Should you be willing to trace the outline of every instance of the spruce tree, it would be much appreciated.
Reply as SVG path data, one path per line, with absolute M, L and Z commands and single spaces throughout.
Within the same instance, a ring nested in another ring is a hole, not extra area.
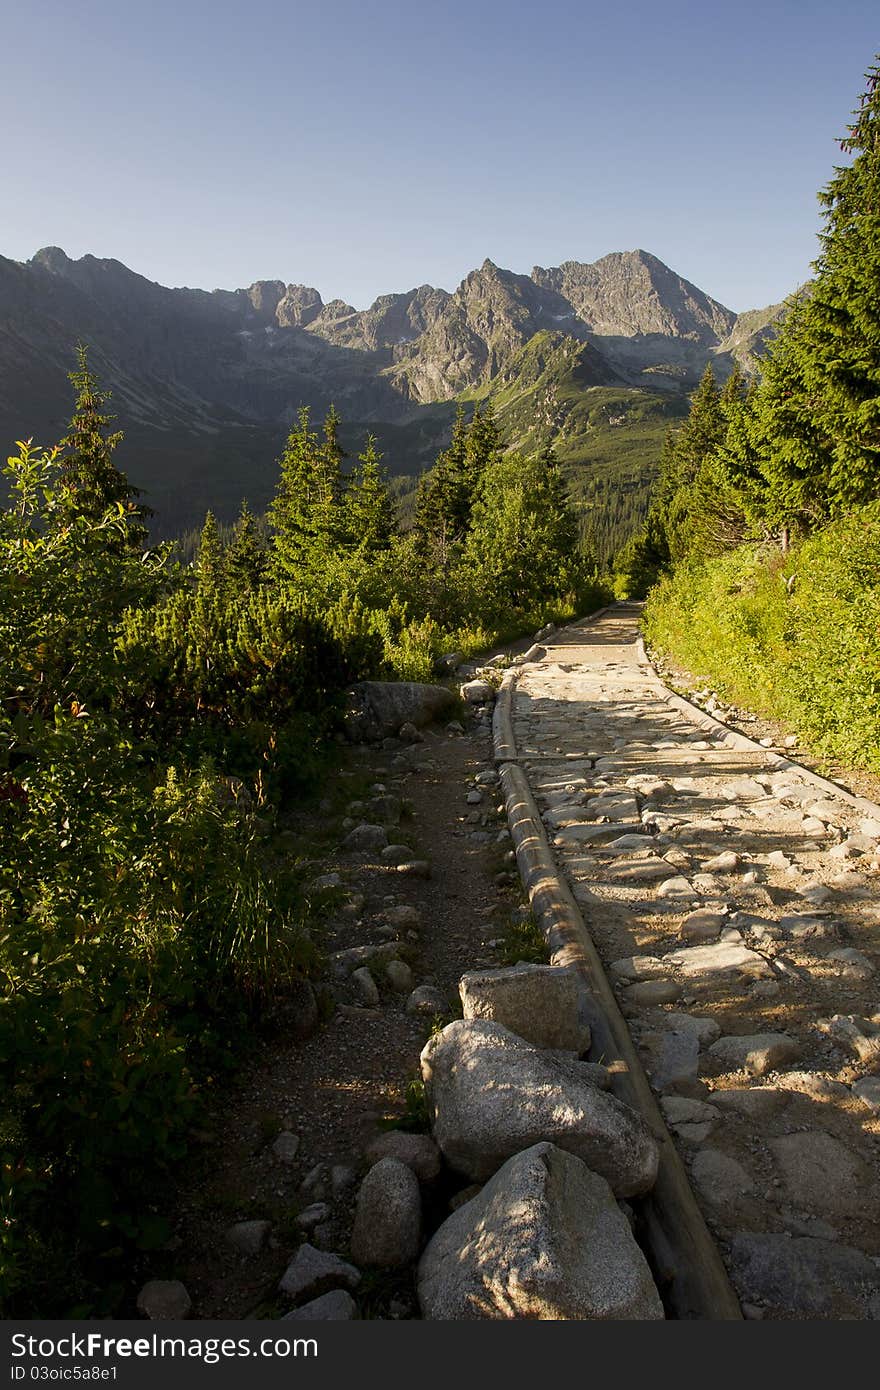
M 266 546 L 256 520 L 245 498 L 241 505 L 240 513 L 233 529 L 231 540 L 226 555 L 227 571 L 236 588 L 252 588 L 258 586 L 264 576 L 267 561 Z
M 346 499 L 346 515 L 349 543 L 361 557 L 370 558 L 380 552 L 389 550 L 396 531 L 394 507 L 381 466 L 381 455 L 377 452 L 375 438 L 370 434 L 349 487 Z
M 782 533 L 791 525 L 807 528 L 855 504 L 864 503 L 880 495 L 880 67 L 875 63 L 867 74 L 866 88 L 841 149 L 854 157 L 850 165 L 837 168 L 826 189 L 819 194 L 825 221 L 815 279 L 792 309 L 769 353 L 756 406 L 757 434 L 766 489 L 767 522 Z
M 100 522 L 110 508 L 121 508 L 120 544 L 127 550 L 141 549 L 148 537 L 141 518 L 149 511 L 138 503 L 141 493 L 114 464 L 113 455 L 123 436 L 121 431 L 111 431 L 113 417 L 102 411 L 111 394 L 99 388 L 96 378 L 89 368 L 87 347 L 81 343 L 77 347 L 78 368 L 68 375 L 76 391 L 74 413 L 60 445 L 62 470 L 70 488 L 69 508 L 92 521 Z

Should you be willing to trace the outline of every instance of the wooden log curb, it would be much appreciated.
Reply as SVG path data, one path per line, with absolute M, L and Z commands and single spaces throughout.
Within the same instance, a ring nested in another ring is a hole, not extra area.
M 722 1260 L 697 1203 L 686 1172 L 672 1140 L 582 914 L 556 864 L 525 773 L 518 763 L 512 716 L 518 670 L 507 670 L 499 690 L 493 717 L 494 757 L 499 770 L 507 815 L 521 877 L 535 917 L 548 942 L 552 964 L 575 969 L 584 984 L 584 1007 L 593 1033 L 592 1055 L 610 1069 L 614 1094 L 644 1117 L 658 1144 L 661 1156 L 656 1184 L 650 1193 L 633 1203 L 640 1221 L 640 1237 L 668 1311 L 678 1319 L 741 1320 L 742 1314 Z

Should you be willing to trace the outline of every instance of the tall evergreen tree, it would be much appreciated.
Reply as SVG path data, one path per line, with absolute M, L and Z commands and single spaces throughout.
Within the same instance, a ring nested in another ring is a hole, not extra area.
M 69 505 L 81 515 L 98 522 L 112 506 L 121 508 L 121 545 L 130 550 L 141 549 L 148 537 L 141 518 L 149 511 L 138 503 L 141 493 L 114 464 L 113 455 L 123 436 L 121 431 L 111 431 L 113 417 L 102 411 L 111 394 L 99 388 L 96 378 L 89 368 L 87 347 L 81 343 L 77 347 L 78 367 L 68 375 L 77 393 L 74 412 L 60 446 L 63 472 L 71 488 Z
M 369 434 L 363 453 L 359 455 L 359 465 L 355 471 L 346 496 L 346 514 L 349 542 L 359 555 L 369 558 L 380 552 L 389 550 L 396 530 L 394 507 L 381 466 L 381 455 L 377 452 L 375 437 Z
M 256 519 L 245 498 L 241 505 L 240 513 L 233 529 L 231 540 L 226 553 L 226 565 L 229 576 L 237 588 L 252 588 L 258 586 L 265 574 L 267 559 L 265 542 Z
M 794 307 L 770 349 L 756 406 L 757 436 L 766 488 L 767 522 L 781 532 L 790 526 L 808 527 L 848 507 L 880 496 L 880 68 L 875 62 L 867 74 L 866 88 L 841 149 L 854 157 L 850 165 L 837 168 L 826 189 L 819 194 L 825 221 L 815 279 Z

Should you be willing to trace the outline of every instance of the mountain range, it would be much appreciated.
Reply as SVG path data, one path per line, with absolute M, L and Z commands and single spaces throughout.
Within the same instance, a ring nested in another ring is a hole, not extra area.
M 430 285 L 380 297 L 366 311 L 323 296 L 314 288 L 272 279 L 234 290 L 166 289 L 111 259 L 73 258 L 51 246 L 24 263 L 0 257 L 0 433 L 5 444 L 31 436 L 41 443 L 55 442 L 71 414 L 70 381 L 76 342 L 88 344 L 90 365 L 113 395 L 112 408 L 125 435 L 118 460 L 155 509 L 157 530 L 167 535 L 198 523 L 209 505 L 224 520 L 236 514 L 242 495 L 260 510 L 274 489 L 278 451 L 299 407 L 306 404 L 319 418 L 333 402 L 344 419 L 343 442 L 355 454 L 368 430 L 376 435 L 390 473 L 411 479 L 430 463 L 448 439 L 457 403 L 492 398 L 508 443 L 528 450 L 553 441 L 585 505 L 614 510 L 615 496 L 643 492 L 657 463 L 663 432 L 687 409 L 687 396 L 709 361 L 723 378 L 738 360 L 748 373 L 785 309 L 781 305 L 737 315 L 644 251 L 615 252 L 591 264 L 573 261 L 520 276 L 489 261 L 467 275 L 453 294 Z

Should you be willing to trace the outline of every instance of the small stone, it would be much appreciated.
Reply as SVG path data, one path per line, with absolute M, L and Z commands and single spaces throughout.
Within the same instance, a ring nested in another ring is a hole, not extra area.
M 712 1208 L 722 1213 L 729 1215 L 741 1209 L 742 1198 L 751 1196 L 755 1190 L 752 1178 L 739 1162 L 717 1149 L 700 1149 L 693 1163 L 692 1178 L 703 1200 Z
M 702 866 L 705 872 L 712 873 L 730 874 L 736 871 L 741 862 L 740 856 L 732 851 L 726 851 L 712 858 Z
M 257 1256 L 263 1251 L 271 1229 L 271 1222 L 267 1220 L 249 1220 L 236 1223 L 226 1230 L 225 1237 L 228 1242 L 243 1255 L 251 1257 Z
M 472 790 L 467 793 L 466 798 L 466 802 L 468 805 L 475 806 L 482 804 L 483 800 L 483 794 L 478 790 Z
M 761 1305 L 776 1310 L 784 1319 L 796 1314 L 800 1319 L 861 1320 L 875 1316 L 880 1288 L 880 1270 L 863 1252 L 821 1239 L 749 1233 L 736 1235 L 731 1246 L 731 1273 L 737 1289 L 744 1298 L 760 1299 Z
M 781 1111 L 787 1103 L 787 1097 L 774 1087 L 754 1087 L 749 1089 L 741 1088 L 734 1088 L 723 1090 L 715 1090 L 710 1094 L 713 1105 L 726 1109 L 731 1109 L 751 1120 L 762 1120 L 775 1115 Z
M 400 728 L 398 732 L 398 736 L 401 741 L 405 743 L 412 744 L 422 743 L 424 740 L 424 736 L 416 726 L 410 721 L 406 721 Z
M 399 993 L 411 993 L 413 986 L 413 978 L 411 969 L 406 963 L 400 960 L 394 959 L 387 962 L 385 969 L 386 976 L 393 990 Z
M 869 979 L 875 972 L 875 968 L 869 959 L 861 952 L 853 948 L 842 948 L 831 951 L 826 959 L 842 964 L 846 978 L 858 981 Z
M 679 935 L 684 941 L 704 942 L 717 940 L 728 919 L 725 913 L 702 908 L 690 913 L 683 920 L 679 929 Z
M 460 979 L 459 990 L 465 1019 L 484 1019 L 497 1022 L 541 1049 L 565 1049 L 577 1054 L 585 1053 L 590 1047 L 590 1028 L 579 1019 L 579 989 L 577 977 L 573 971 L 550 966 L 521 962 L 511 968 L 468 972 Z
M 709 1103 L 690 1098 L 672 1095 L 661 1097 L 660 1106 L 667 1123 L 674 1125 L 697 1123 L 710 1123 L 719 1117 L 719 1111 Z
M 658 898 L 692 897 L 694 892 L 692 883 L 682 876 L 667 879 L 660 883 L 657 889 Z
M 284 1315 L 278 1320 L 287 1321 L 299 1320 L 308 1321 L 333 1320 L 354 1320 L 360 1318 L 357 1306 L 349 1293 L 344 1290 L 333 1290 Z
M 659 979 L 638 982 L 628 987 L 624 992 L 624 998 L 628 1003 L 647 1007 L 674 1002 L 680 998 L 681 988 L 673 981 Z
M 442 992 L 438 988 L 428 985 L 421 985 L 412 991 L 406 1003 L 406 1012 L 410 1014 L 423 1015 L 428 1017 L 443 1016 L 449 1013 L 449 1004 Z
M 852 1085 L 852 1095 L 874 1114 L 880 1114 L 880 1075 L 866 1077 L 858 1080 Z
M 342 888 L 342 880 L 341 875 L 337 872 L 333 872 L 317 877 L 312 884 L 313 889 L 320 892 Z
M 399 863 L 396 867 L 398 873 L 412 877 L 417 877 L 425 879 L 430 878 L 431 874 L 430 864 L 426 861 L 422 860 L 411 860 L 403 863 Z
M 785 1034 L 768 1033 L 755 1035 L 722 1037 L 710 1046 L 709 1053 L 732 1071 L 744 1069 L 756 1076 L 762 1076 L 798 1058 L 800 1051 L 799 1044 Z
M 699 1042 L 693 1032 L 680 1032 L 669 1031 L 657 1034 L 645 1034 L 640 1043 L 647 1054 L 645 1062 L 652 1086 L 657 1092 L 665 1092 L 697 1080 L 699 1061 Z
M 374 824 L 362 823 L 351 830 L 342 843 L 343 850 L 350 851 L 375 852 L 381 851 L 388 843 L 387 831 L 384 826 Z
M 495 695 L 495 687 L 486 681 L 477 679 L 460 685 L 460 696 L 467 704 L 476 705 L 493 700 Z
M 379 991 L 372 975 L 367 967 L 362 967 L 352 972 L 351 981 L 362 1004 L 368 1008 L 375 1008 L 379 1003 Z
M 696 1037 L 700 1046 L 704 1046 L 715 1041 L 720 1035 L 721 1029 L 717 1021 L 711 1018 L 691 1015 L 685 1013 L 671 1012 L 665 1016 L 664 1022 L 672 1031 L 689 1032 Z
M 330 1177 L 332 1196 L 337 1200 L 343 1198 L 356 1182 L 357 1176 L 356 1170 L 349 1164 L 339 1164 L 331 1166 Z
M 864 1164 L 833 1136 L 821 1131 L 805 1131 L 770 1139 L 768 1144 L 791 1200 L 798 1206 L 817 1209 L 827 1214 L 862 1218 L 869 1198 L 868 1175 Z
M 387 864 L 396 865 L 406 862 L 412 859 L 412 851 L 411 847 L 401 844 L 390 844 L 381 850 L 380 857 L 382 862 Z
M 798 744 L 798 736 L 795 734 L 789 734 L 784 737 L 782 746 L 787 749 L 795 748 Z
M 330 1215 L 330 1208 L 327 1203 L 319 1202 L 307 1207 L 298 1213 L 295 1219 L 295 1225 L 298 1230 L 309 1231 L 326 1221 Z
M 775 1088 L 804 1094 L 817 1101 L 845 1101 L 848 1097 L 848 1088 L 841 1083 L 811 1072 L 798 1071 L 781 1074 L 774 1084 Z
M 300 1140 L 298 1136 L 289 1130 L 284 1130 L 279 1133 L 271 1146 L 273 1154 L 278 1161 L 289 1165 L 294 1162 L 298 1154 L 300 1146 Z
M 361 1281 L 360 1272 L 337 1255 L 319 1250 L 305 1242 L 299 1248 L 287 1268 L 278 1286 L 280 1292 L 295 1300 L 306 1296 L 317 1295 L 335 1287 L 341 1287 L 352 1291 Z
M 151 1320 L 181 1320 L 189 1318 L 192 1308 L 192 1301 L 184 1284 L 178 1280 L 163 1280 L 155 1279 L 147 1282 L 141 1289 L 137 1297 L 137 1309 L 143 1316 Z

